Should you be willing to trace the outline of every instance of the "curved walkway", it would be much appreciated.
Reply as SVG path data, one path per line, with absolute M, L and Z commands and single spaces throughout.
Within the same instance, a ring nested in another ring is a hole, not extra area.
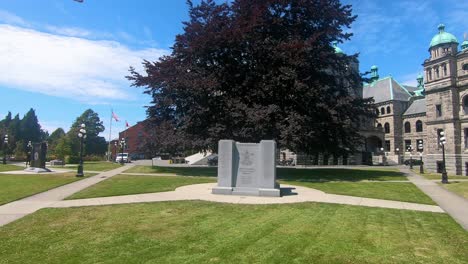
M 399 170 L 407 175 L 409 180 L 414 184 L 422 191 L 432 199 L 456 221 L 466 230 L 468 230 L 468 200 L 451 192 L 444 188 L 440 186 L 434 181 L 428 180 L 405 167 L 400 167 Z
M 305 187 L 281 184 L 282 197 L 268 197 L 246 196 L 224 195 L 216 195 L 211 193 L 211 190 L 217 183 L 207 183 L 205 184 L 198 184 L 179 187 L 175 191 L 154 193 L 141 194 L 93 198 L 61 201 L 48 206 L 51 207 L 64 207 L 87 206 L 100 205 L 123 204 L 145 202 L 176 201 L 185 200 L 200 200 L 225 203 L 248 204 L 280 204 L 306 202 L 317 202 L 341 204 L 375 207 L 411 210 L 443 213 L 444 211 L 438 206 L 413 203 L 385 200 L 330 194 L 314 189 Z
M 21 218 L 40 209 L 48 207 L 53 204 L 64 199 L 69 196 L 77 192 L 118 174 L 128 169 L 131 165 L 127 165 L 113 170 L 102 172 L 97 175 L 77 181 L 31 196 L 0 206 L 0 227 Z

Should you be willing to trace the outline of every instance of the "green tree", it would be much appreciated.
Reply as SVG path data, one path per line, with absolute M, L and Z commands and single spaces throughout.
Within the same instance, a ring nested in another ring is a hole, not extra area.
M 38 121 L 38 119 L 35 113 L 35 110 L 31 108 L 25 115 L 21 121 L 20 122 L 20 138 L 24 140 L 24 141 L 41 142 L 42 140 L 43 130 L 42 132 L 41 127 Z
M 55 147 L 54 152 L 57 158 L 63 160 L 65 160 L 66 155 L 67 156 L 71 156 L 73 153 L 72 149 L 72 145 L 68 136 L 62 136 L 59 140 L 58 138 L 57 144 Z
M 86 143 L 85 148 L 85 153 L 88 155 L 104 155 L 107 149 L 107 144 L 104 138 L 99 136 L 99 133 L 103 132 L 105 128 L 97 113 L 90 109 L 88 109 L 75 120 L 70 129 L 68 135 L 71 140 L 72 149 L 75 153 L 79 151 L 79 140 L 77 136 L 78 132 L 81 127 L 81 124 L 85 124 L 86 128 L 86 132 L 87 138 L 85 139 Z
M 362 80 L 360 74 L 349 66 L 357 63 L 357 57 L 336 53 L 331 43 L 335 41 L 344 42 L 352 36 L 344 31 L 355 19 L 349 5 L 343 5 L 337 0 L 322 1 L 316 0 L 236 0 L 218 4 L 211 0 L 203 0 L 196 7 L 189 1 L 189 21 L 184 23 L 184 32 L 177 36 L 171 55 L 162 57 L 158 62 L 143 61 L 145 73 L 141 74 L 132 69 L 129 78 L 136 87 L 145 87 L 145 92 L 153 97 L 147 116 L 158 125 L 168 122 L 192 142 L 194 147 L 200 150 L 216 149 L 218 140 L 225 138 L 246 142 L 257 142 L 263 139 L 275 139 L 281 147 L 286 147 L 297 152 L 317 152 L 340 153 L 354 150 L 361 138 L 358 132 L 360 119 L 373 115 L 370 100 L 364 100 L 356 95 L 355 90 L 361 87 Z

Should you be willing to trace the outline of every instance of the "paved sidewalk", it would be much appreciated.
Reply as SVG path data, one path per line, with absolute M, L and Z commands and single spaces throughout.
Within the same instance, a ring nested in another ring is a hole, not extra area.
M 281 184 L 281 188 L 283 193 L 283 197 L 266 197 L 246 196 L 224 195 L 216 195 L 211 193 L 211 190 L 217 183 L 207 183 L 205 184 L 198 184 L 179 187 L 175 191 L 167 192 L 141 194 L 118 196 L 83 199 L 60 201 L 50 205 L 49 207 L 65 207 L 88 206 L 135 203 L 144 202 L 175 201 L 186 200 L 199 200 L 228 203 L 245 204 L 282 204 L 304 202 L 317 202 L 375 207 L 422 211 L 442 213 L 445 212 L 438 206 L 421 204 L 386 200 L 340 195 L 329 194 L 315 189 L 305 187 Z
M 461 225 L 465 230 L 468 230 L 468 200 L 451 192 L 440 186 L 432 180 L 428 180 L 421 176 L 411 171 L 407 168 L 399 168 L 402 172 L 408 175 L 408 179 L 427 195 L 433 199 L 436 203 Z M 458 181 L 457 179 L 452 181 Z
M 74 182 L 28 197 L 0 206 L 0 227 L 34 212 L 38 210 L 49 206 L 77 192 L 118 174 L 134 165 L 127 165 L 120 168 L 105 172 L 102 172 L 97 175 Z

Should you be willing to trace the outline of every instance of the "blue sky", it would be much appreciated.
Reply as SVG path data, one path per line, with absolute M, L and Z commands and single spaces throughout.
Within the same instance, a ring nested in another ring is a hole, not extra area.
M 133 88 L 124 76 L 128 74 L 128 67 L 133 66 L 141 70 L 141 59 L 154 60 L 165 54 L 169 54 L 175 35 L 182 32 L 182 22 L 188 19 L 185 0 L 142 0 L 126 1 L 104 0 L 84 0 L 83 4 L 71 0 L 2 0 L 0 4 L 0 91 L 1 98 L 0 117 L 5 116 L 8 111 L 22 116 L 31 108 L 35 109 L 42 127 L 50 132 L 59 127 L 68 130 L 75 118 L 89 108 L 97 112 L 108 129 L 111 109 L 123 120 L 127 120 L 132 125 L 146 117 L 144 106 L 149 104 L 149 95 L 143 95 L 141 89 Z M 456 0 L 435 1 L 429 0 L 385 1 L 347 0 L 343 3 L 351 4 L 358 18 L 350 30 L 354 35 L 350 41 L 338 45 L 348 54 L 359 53 L 361 73 L 375 64 L 379 66 L 380 77 L 392 75 L 401 83 L 414 84 L 417 74 L 422 71 L 422 63 L 428 56 L 428 47 L 431 39 L 437 32 L 437 25 L 444 22 L 447 31 L 455 35 L 461 44 L 463 40 L 463 33 L 467 32 L 468 2 Z M 113 122 L 113 138 L 125 127 L 124 122 Z M 108 139 L 109 130 L 102 133 Z

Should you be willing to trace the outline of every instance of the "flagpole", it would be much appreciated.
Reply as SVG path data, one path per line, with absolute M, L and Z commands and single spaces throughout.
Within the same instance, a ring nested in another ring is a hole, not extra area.
M 111 107 L 110 123 L 109 139 L 108 148 L 108 161 L 111 161 L 111 139 L 112 123 L 113 114 L 113 110 Z

